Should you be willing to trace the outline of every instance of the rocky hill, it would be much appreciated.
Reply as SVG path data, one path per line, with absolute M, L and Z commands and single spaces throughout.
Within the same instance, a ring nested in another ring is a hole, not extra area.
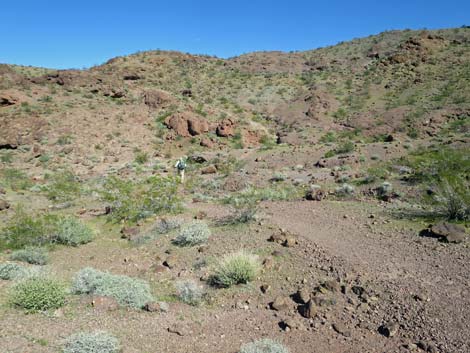
M 289 353 L 424 352 L 466 353 L 470 351 L 469 241 L 470 195 L 470 28 L 388 32 L 306 52 L 256 52 L 228 59 L 166 51 L 151 51 L 118 58 L 85 70 L 56 70 L 0 64 L 0 352 L 18 353 L 151 352 Z M 175 168 L 176 159 L 185 156 L 185 179 Z

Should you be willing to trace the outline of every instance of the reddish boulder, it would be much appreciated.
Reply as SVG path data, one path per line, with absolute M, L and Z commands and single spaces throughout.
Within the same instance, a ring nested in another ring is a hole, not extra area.
M 225 137 L 234 136 L 235 132 L 234 130 L 235 126 L 234 120 L 230 119 L 223 119 L 218 125 L 216 129 L 216 132 L 217 136 L 221 137 Z
M 150 90 L 143 93 L 144 104 L 153 109 L 159 108 L 163 108 L 168 106 L 174 101 L 170 94 L 164 91 L 160 90 Z

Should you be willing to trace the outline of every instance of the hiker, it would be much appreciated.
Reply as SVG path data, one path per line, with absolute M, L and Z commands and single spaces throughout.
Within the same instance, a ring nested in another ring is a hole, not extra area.
M 186 161 L 185 157 L 182 157 L 176 162 L 175 167 L 179 174 L 181 179 L 181 183 L 184 183 L 185 172 L 186 166 Z

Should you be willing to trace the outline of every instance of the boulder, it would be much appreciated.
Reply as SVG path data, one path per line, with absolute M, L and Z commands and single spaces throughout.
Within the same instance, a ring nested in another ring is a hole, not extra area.
M 10 94 L 6 93 L 0 93 L 0 107 L 4 107 L 14 105 L 18 103 L 19 101 L 20 100 L 16 97 L 15 97 Z
M 187 119 L 188 129 L 189 132 L 191 136 L 193 136 L 200 135 L 209 131 L 209 125 L 207 121 L 195 117 L 191 117 Z
M 144 104 L 153 109 L 162 108 L 164 108 L 170 105 L 174 100 L 169 93 L 166 92 L 161 90 L 150 90 L 143 93 Z
M 217 136 L 222 137 L 227 137 L 234 136 L 235 132 L 235 124 L 233 120 L 231 119 L 224 119 L 217 125 L 216 132 Z
M 312 318 L 314 318 L 317 314 L 317 308 L 313 301 L 311 300 L 310 299 L 307 303 L 299 307 L 299 311 L 302 316 L 309 319 Z
M 118 303 L 114 298 L 106 296 L 93 296 L 91 302 L 91 304 L 95 310 L 100 311 L 111 311 L 116 310 L 120 307 Z
M 209 125 L 206 120 L 201 119 L 195 116 L 188 112 L 174 114 L 165 120 L 165 125 L 169 128 L 175 131 L 178 136 L 185 137 L 189 137 L 199 135 L 205 133 L 209 131 Z
M 217 173 L 217 169 L 214 165 L 210 165 L 206 167 L 201 170 L 201 174 L 213 174 Z
M 464 241 L 466 237 L 466 231 L 463 226 L 446 222 L 442 222 L 431 226 L 430 231 L 432 235 L 439 238 L 444 241 L 451 243 L 460 243 Z
M 270 305 L 273 310 L 279 311 L 283 311 L 288 309 L 290 300 L 288 297 L 279 296 L 274 299 L 274 300 Z
M 3 200 L 0 199 L 0 211 L 2 211 L 10 208 L 10 204 L 7 201 Z

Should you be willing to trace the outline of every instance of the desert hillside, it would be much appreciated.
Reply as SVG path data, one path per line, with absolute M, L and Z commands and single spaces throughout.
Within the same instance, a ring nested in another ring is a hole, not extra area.
M 81 70 L 61 70 L 0 64 L 0 342 L 1 353 L 50 352 L 82 353 L 71 346 L 83 342 L 73 334 L 105 330 L 105 336 L 88 338 L 94 344 L 101 339 L 114 348 L 95 353 L 212 352 L 230 353 L 411 352 L 469 352 L 470 312 L 469 234 L 470 214 L 470 27 L 438 30 L 390 31 L 314 50 L 299 52 L 255 52 L 228 59 L 160 50 L 113 58 L 101 65 Z M 174 166 L 180 157 L 186 162 L 184 181 Z

